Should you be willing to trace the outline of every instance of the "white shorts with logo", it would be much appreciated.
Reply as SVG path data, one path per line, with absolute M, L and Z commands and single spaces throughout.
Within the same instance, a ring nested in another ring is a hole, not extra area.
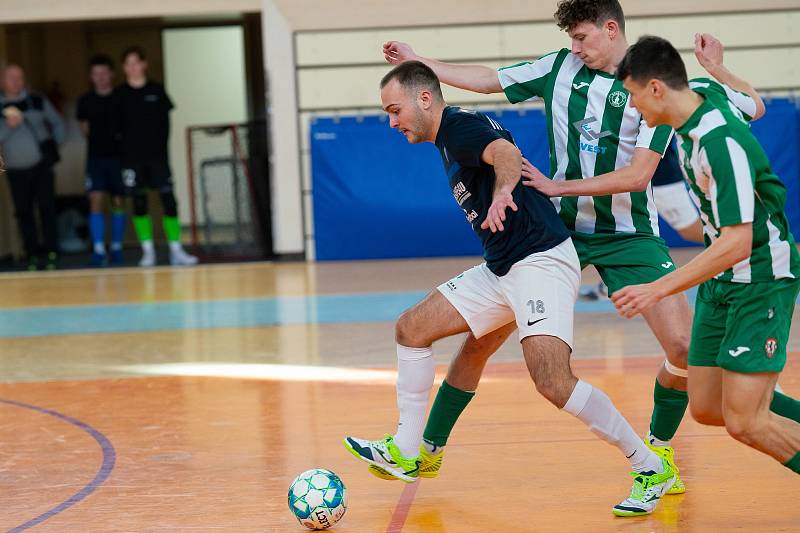
M 485 263 L 472 268 L 438 287 L 440 291 L 466 321 L 475 337 L 479 338 L 511 322 L 516 321 L 520 340 L 528 336 L 541 335 L 554 336 L 573 347 L 573 323 L 574 307 L 580 282 L 580 264 L 572 240 L 568 239 L 552 249 L 535 253 L 514 264 L 506 275 L 501 277 L 492 273 Z
M 684 181 L 681 181 L 665 185 L 653 186 L 654 199 L 658 213 L 670 226 L 676 230 L 681 230 L 687 228 L 693 224 L 699 219 L 699 215 L 698 210 L 690 195 L 693 194 L 687 188 Z

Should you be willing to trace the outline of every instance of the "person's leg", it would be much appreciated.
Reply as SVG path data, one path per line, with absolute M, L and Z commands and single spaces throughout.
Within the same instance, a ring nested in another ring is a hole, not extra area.
M 780 373 L 775 372 L 746 374 L 728 370 L 723 370 L 723 415 L 728 433 L 737 440 L 772 457 L 797 473 L 800 473 L 800 425 L 795 421 L 776 415 L 769 410 L 775 384 Z
M 690 401 L 690 411 L 693 418 L 700 424 L 715 426 L 724 426 L 725 424 L 722 412 L 722 370 L 715 366 L 695 366 L 690 364 L 689 368 L 688 389 Z
M 30 171 L 26 170 L 21 171 L 7 170 L 7 175 L 16 218 L 19 230 L 22 237 L 24 249 L 29 263 L 29 270 L 36 270 L 38 247 L 38 241 L 33 208 L 34 190 Z
M 676 474 L 676 481 L 670 490 L 670 494 L 680 494 L 686 490 L 675 463 L 671 441 L 685 414 L 688 405 L 687 382 L 687 357 L 691 332 L 692 314 L 684 294 L 669 296 L 643 314 L 645 319 L 664 350 L 665 362 L 656 377 L 653 388 L 653 408 L 647 442 L 655 452 L 669 461 Z M 610 295 L 624 286 L 652 282 L 676 269 L 664 241 L 654 236 L 633 235 L 629 236 L 607 236 L 598 239 L 594 247 L 595 264 L 607 286 Z
M 93 245 L 93 252 L 91 262 L 91 266 L 104 266 L 106 258 L 105 235 L 105 217 L 103 211 L 105 196 L 104 191 L 89 191 L 90 215 L 89 220 L 90 234 Z
M 664 350 L 666 357 L 665 363 L 657 375 L 654 387 L 654 409 L 651 419 L 649 440 L 651 444 L 658 446 L 670 446 L 670 442 L 677 430 L 685 413 L 688 403 L 687 385 L 688 367 L 688 354 L 692 323 L 692 315 L 686 296 L 682 293 L 665 298 L 642 314 Z
M 104 209 L 106 193 L 108 189 L 106 181 L 106 170 L 103 165 L 103 160 L 90 157 L 87 162 L 86 175 L 86 188 L 90 206 L 89 225 L 93 251 L 91 265 L 97 267 L 106 265 L 105 228 L 105 222 Z
M 418 457 L 430 390 L 434 379 L 434 364 L 431 345 L 436 340 L 469 330 L 469 324 L 439 290 L 434 290 L 422 301 L 402 314 L 395 327 L 398 364 L 397 387 L 397 401 L 399 412 L 399 419 L 396 433 L 382 440 L 373 441 L 346 436 L 344 446 L 355 456 L 382 469 L 393 476 L 409 483 L 418 477 L 419 462 Z
M 41 166 L 36 168 L 36 202 L 37 202 L 47 256 L 46 269 L 51 270 L 56 269 L 57 265 L 58 240 L 57 219 L 55 201 L 54 171 L 51 167 Z
M 431 445 L 429 452 L 444 447 L 457 420 L 475 393 L 486 363 L 490 358 L 516 329 L 516 322 L 512 322 L 478 339 L 471 333 L 467 335 L 459 351 L 450 363 L 447 375 L 435 397 L 424 431 L 423 438 L 426 443 Z
M 116 159 L 108 159 L 109 173 L 108 177 L 109 183 L 108 189 L 111 197 L 112 229 L 111 236 L 111 264 L 122 264 L 124 259 L 122 254 L 126 220 L 125 199 L 127 195 L 127 191 L 122 178 L 122 165 L 120 161 Z
M 145 267 L 155 266 L 156 262 L 155 248 L 154 246 L 152 220 L 148 212 L 148 198 L 147 191 L 142 189 L 138 189 L 133 192 L 133 209 L 134 215 L 133 219 L 134 227 L 142 249 L 142 257 L 138 266 Z
M 557 407 L 571 414 L 583 422 L 596 435 L 619 449 L 630 462 L 635 474 L 634 486 L 630 496 L 612 509 L 615 515 L 622 516 L 633 516 L 652 513 L 658 501 L 669 489 L 674 481 L 674 474 L 667 462 L 650 450 L 627 421 L 619 412 L 606 394 L 586 382 L 577 379 L 572 372 L 569 361 L 571 348 L 559 338 L 547 336 L 533 336 L 523 339 L 522 346 L 527 366 L 538 392 Z
M 153 188 L 158 190 L 163 212 L 162 224 L 170 252 L 170 264 L 174 266 L 192 266 L 198 263 L 197 257 L 189 254 L 183 249 L 180 237 L 181 232 L 178 217 L 178 208 L 176 199 L 174 195 L 171 170 L 167 161 L 153 161 L 152 166 Z

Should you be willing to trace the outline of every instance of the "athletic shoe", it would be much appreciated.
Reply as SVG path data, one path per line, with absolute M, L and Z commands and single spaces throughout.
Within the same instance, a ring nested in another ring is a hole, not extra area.
M 387 435 L 383 439 L 372 441 L 350 437 L 346 437 L 343 442 L 346 448 L 356 457 L 368 463 L 379 467 L 388 474 L 409 483 L 417 480 L 420 462 L 419 457 L 409 458 L 404 457 L 393 441 L 393 436 Z
M 425 445 L 420 445 L 420 456 L 419 477 L 424 478 L 435 478 L 439 473 L 443 458 L 444 452 L 444 448 L 439 448 L 439 451 L 429 452 Z M 391 480 L 399 479 L 380 467 L 375 465 L 369 465 L 369 472 L 380 479 Z M 434 451 L 438 448 L 434 446 Z
M 667 493 L 671 495 L 678 494 L 682 494 L 686 492 L 686 487 L 679 474 L 679 470 L 674 459 L 674 449 L 671 447 L 660 447 L 654 446 L 648 442 L 648 438 L 644 440 L 647 447 L 668 463 L 675 474 L 675 481 L 674 483 Z
M 93 252 L 90 262 L 90 267 L 102 267 L 106 265 L 106 255 L 95 252 Z
M 608 287 L 601 281 L 596 285 L 580 288 L 578 296 L 580 300 L 587 301 L 595 301 L 608 298 Z
M 638 516 L 653 513 L 661 497 L 668 492 L 675 480 L 675 475 L 666 459 L 661 458 L 663 472 L 657 473 L 652 471 L 640 472 L 631 472 L 630 474 L 634 479 L 633 486 L 629 497 L 612 508 L 613 515 L 623 517 Z
M 120 265 L 124 263 L 124 258 L 122 249 L 111 249 L 110 256 L 110 263 L 114 265 Z
M 47 256 L 46 262 L 45 269 L 49 271 L 53 271 L 57 269 L 57 263 L 58 257 L 55 252 L 49 252 Z
M 26 268 L 29 271 L 37 271 L 39 267 L 38 264 L 38 258 L 35 256 L 30 256 L 28 259 L 28 264 Z
M 154 250 L 143 251 L 142 259 L 138 262 L 140 267 L 151 267 L 155 266 L 156 262 L 156 255 Z
M 181 247 L 177 249 L 171 250 L 170 255 L 170 264 L 174 266 L 190 266 L 198 264 L 198 258 L 185 252 Z

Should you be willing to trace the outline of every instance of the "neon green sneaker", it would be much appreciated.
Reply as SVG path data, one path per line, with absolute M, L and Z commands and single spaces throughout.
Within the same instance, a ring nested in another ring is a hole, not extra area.
M 442 463 L 444 452 L 443 447 L 439 447 L 439 452 L 435 446 L 433 452 L 428 451 L 425 445 L 420 445 L 420 456 L 419 477 L 424 478 L 435 478 L 438 474 Z M 388 480 L 395 480 L 399 479 L 379 466 L 372 464 L 369 468 L 370 473 L 381 479 Z
M 661 458 L 663 472 L 657 473 L 652 471 L 646 472 L 631 472 L 630 475 L 635 479 L 630 495 L 627 499 L 613 507 L 612 511 L 614 515 L 622 517 L 640 516 L 652 513 L 655 509 L 661 497 L 668 492 L 675 480 L 675 475 L 666 459 Z
M 416 481 L 419 475 L 420 457 L 407 458 L 403 456 L 399 449 L 394 443 L 393 436 L 387 435 L 382 439 L 371 441 L 347 436 L 343 441 L 346 448 L 356 457 L 381 469 L 387 474 L 393 477 L 409 483 Z
M 675 482 L 667 493 L 668 495 L 682 494 L 686 492 L 686 487 L 679 475 L 679 470 L 674 459 L 674 449 L 671 447 L 657 447 L 650 444 L 646 438 L 644 441 L 648 448 L 658 455 L 660 457 L 668 462 L 675 475 Z

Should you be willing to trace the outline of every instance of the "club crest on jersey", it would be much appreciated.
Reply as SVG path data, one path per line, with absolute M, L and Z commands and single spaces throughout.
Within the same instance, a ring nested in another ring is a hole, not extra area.
M 778 347 L 776 338 L 768 338 L 765 344 L 765 353 L 768 358 L 772 358 L 776 352 Z
M 621 108 L 626 104 L 627 100 L 627 95 L 625 92 L 617 90 L 610 93 L 608 97 L 608 101 L 610 105 L 617 108 Z

